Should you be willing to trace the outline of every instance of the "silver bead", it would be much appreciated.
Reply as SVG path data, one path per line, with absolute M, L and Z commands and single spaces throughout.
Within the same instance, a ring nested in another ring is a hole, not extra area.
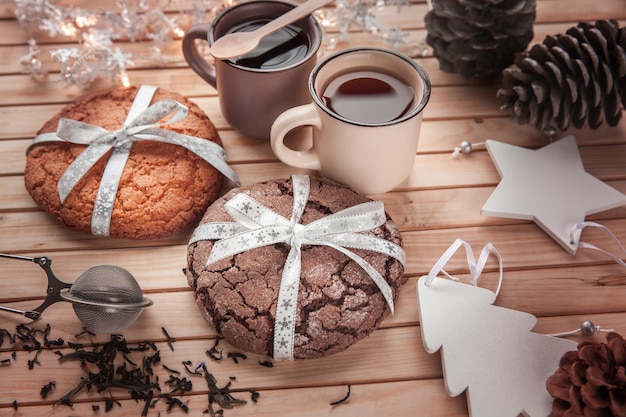
M 557 131 L 555 127 L 553 126 L 547 126 L 543 131 L 543 132 L 547 137 L 548 135 L 549 143 L 552 143 L 554 140 L 555 136 L 557 133 Z
M 596 329 L 594 323 L 588 320 L 587 320 L 581 323 L 580 329 L 583 336 L 591 336 L 595 333 Z
M 470 154 L 472 151 L 472 144 L 468 141 L 465 140 L 461 142 L 459 146 L 460 152 L 464 154 Z

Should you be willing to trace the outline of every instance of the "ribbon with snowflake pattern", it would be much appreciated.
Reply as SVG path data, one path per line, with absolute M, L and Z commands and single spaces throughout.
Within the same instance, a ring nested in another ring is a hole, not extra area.
M 211 222 L 198 225 L 191 238 L 189 244 L 204 240 L 216 240 L 207 261 L 207 265 L 228 257 L 256 248 L 279 243 L 285 243 L 291 246 L 285 263 L 278 296 L 274 332 L 273 357 L 277 360 L 293 360 L 297 300 L 301 268 L 301 245 L 324 245 L 335 249 L 346 255 L 364 269 L 379 288 L 393 314 L 394 306 L 392 289 L 383 276 L 366 261 L 347 248 L 375 251 L 394 258 L 404 265 L 405 261 L 405 252 L 400 246 L 385 239 L 361 233 L 383 225 L 387 221 L 383 203 L 374 201 L 361 204 L 351 207 L 304 225 L 299 222 L 309 199 L 310 182 L 308 176 L 292 175 L 294 200 L 291 217 L 287 219 L 259 203 L 244 193 L 237 194 L 224 205 L 235 222 Z
M 59 122 L 57 131 L 38 135 L 31 146 L 42 143 L 63 141 L 88 146 L 69 166 L 58 181 L 59 196 L 62 204 L 78 182 L 100 158 L 113 149 L 104 171 L 97 194 L 92 214 L 91 231 L 93 235 L 108 236 L 112 212 L 121 176 L 133 143 L 137 141 L 149 140 L 182 146 L 200 157 L 219 171 L 235 184 L 239 184 L 237 175 L 227 163 L 224 150 L 220 145 L 208 140 L 171 131 L 158 127 L 175 123 L 185 118 L 188 113 L 188 108 L 173 99 L 165 99 L 150 105 L 157 88 L 153 86 L 141 86 L 134 99 L 123 127 L 116 131 L 110 132 L 101 127 L 74 120 L 62 118 Z M 172 118 L 163 123 L 157 123 L 172 113 Z

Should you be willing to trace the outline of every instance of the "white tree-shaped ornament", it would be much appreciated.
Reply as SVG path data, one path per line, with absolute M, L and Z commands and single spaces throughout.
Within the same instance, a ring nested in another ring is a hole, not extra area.
M 457 396 L 466 391 L 470 417 L 517 417 L 520 413 L 528 417 L 547 417 L 551 411 L 552 398 L 545 388 L 546 380 L 558 366 L 560 358 L 565 352 L 576 349 L 577 345 L 574 341 L 531 332 L 537 321 L 533 315 L 493 305 L 497 293 L 477 286 L 436 277 L 445 262 L 439 261 L 428 276 L 423 276 L 418 280 L 417 291 L 421 329 L 424 347 L 431 354 L 441 349 L 445 387 L 449 395 Z M 483 268 L 490 248 L 486 246 L 477 266 L 475 262 L 469 264 L 474 284 Z M 464 242 L 469 261 L 473 259 L 471 248 Z

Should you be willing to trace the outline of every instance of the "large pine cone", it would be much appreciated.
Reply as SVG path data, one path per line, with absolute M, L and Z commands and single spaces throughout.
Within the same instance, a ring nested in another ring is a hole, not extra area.
M 535 19 L 536 0 L 432 0 L 433 9 L 426 14 L 425 23 L 427 34 L 426 41 L 433 49 L 442 70 L 459 74 L 466 78 L 492 81 L 501 77 L 502 70 L 512 64 L 516 53 L 524 51 L 533 37 L 533 26 Z
M 555 399 L 553 403 L 553 417 L 626 417 L 626 341 L 619 335 L 615 333 L 608 333 L 606 343 L 583 342 L 578 346 L 578 350 L 565 353 L 560 360 L 559 368 L 547 381 L 546 386 L 548 391 Z
M 549 128 L 567 129 L 572 125 L 576 128 L 582 128 L 586 121 L 593 130 L 598 127 L 605 121 L 610 126 L 615 126 L 622 117 L 622 106 L 626 104 L 626 29 L 620 29 L 617 22 L 613 20 L 600 20 L 593 25 L 586 23 L 581 23 L 571 28 L 564 34 L 546 37 L 543 43 L 534 45 L 527 54 L 517 55 L 514 65 L 503 71 L 503 86 L 497 94 L 503 111 L 508 111 L 521 124 L 531 124 L 542 130 Z

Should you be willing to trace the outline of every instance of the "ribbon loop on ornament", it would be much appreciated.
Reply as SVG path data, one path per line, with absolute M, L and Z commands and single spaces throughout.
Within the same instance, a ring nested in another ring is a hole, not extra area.
M 294 200 L 291 218 L 286 218 L 259 203 L 244 193 L 237 194 L 224 205 L 235 222 L 218 222 L 201 224 L 195 230 L 190 240 L 189 244 L 204 240 L 216 240 L 207 261 L 209 264 L 252 249 L 277 243 L 285 243 L 291 246 L 284 266 L 278 298 L 274 331 L 274 360 L 293 360 L 295 325 L 297 313 L 297 300 L 301 269 L 301 245 L 323 245 L 331 247 L 346 255 L 366 271 L 382 293 L 393 315 L 394 306 L 392 289 L 381 274 L 365 260 L 349 249 L 362 249 L 378 252 L 394 258 L 404 265 L 406 254 L 400 246 L 381 238 L 360 233 L 383 225 L 387 221 L 383 202 L 368 202 L 351 207 L 304 225 L 300 221 L 309 197 L 310 184 L 308 176 L 292 175 Z
M 576 224 L 570 232 L 570 241 L 574 242 L 579 239 L 584 228 L 591 227 L 596 228 L 607 236 L 621 249 L 622 253 L 626 253 L 626 250 L 617 237 L 609 228 L 599 223 L 588 221 L 584 221 Z M 600 252 L 606 255 L 621 266 L 626 267 L 626 263 L 623 259 L 609 251 L 600 248 L 592 244 L 583 241 L 579 241 L 578 248 L 592 249 Z
M 59 197 L 62 204 L 80 180 L 93 166 L 101 158 L 112 149 L 110 156 L 101 179 L 92 214 L 91 230 L 93 235 L 108 236 L 112 212 L 120 180 L 134 142 L 146 140 L 178 145 L 190 150 L 215 168 L 233 183 L 239 185 L 237 175 L 227 163 L 224 150 L 220 145 L 208 140 L 175 132 L 160 127 L 175 123 L 185 118 L 189 110 L 180 103 L 171 99 L 162 100 L 150 105 L 157 88 L 153 86 L 141 86 L 134 99 L 123 127 L 116 131 L 110 132 L 101 127 L 70 119 L 60 119 L 56 133 L 39 134 L 33 141 L 33 145 L 46 142 L 61 141 L 77 144 L 87 145 L 86 149 L 74 160 L 60 178 L 58 184 Z M 168 121 L 159 122 L 170 115 Z
M 454 277 L 450 276 L 443 268 L 461 246 L 465 248 L 467 262 L 471 278 L 470 284 L 476 286 L 479 278 L 485 266 L 490 254 L 492 254 L 497 258 L 499 266 L 499 276 L 498 285 L 495 294 L 497 298 L 501 288 L 503 277 L 503 264 L 500 254 L 492 243 L 487 243 L 482 249 L 477 261 L 472 248 L 468 243 L 458 237 L 449 248 L 443 253 L 439 259 L 433 266 L 429 272 L 424 282 L 426 286 L 430 286 L 440 272 L 455 280 L 459 280 Z

